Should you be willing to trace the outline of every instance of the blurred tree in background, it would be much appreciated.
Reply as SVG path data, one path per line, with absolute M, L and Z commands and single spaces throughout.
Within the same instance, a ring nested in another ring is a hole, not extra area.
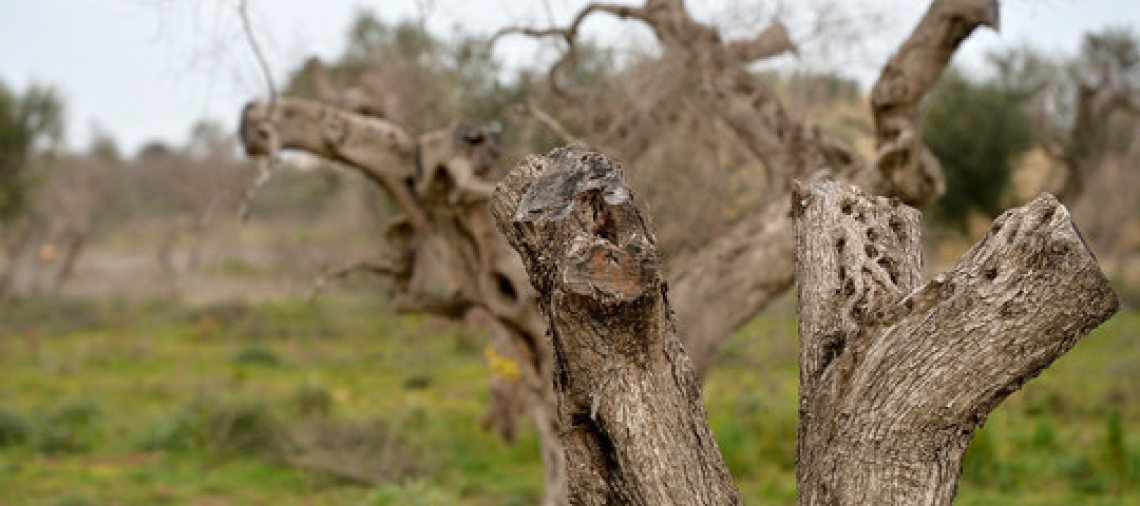
M 970 212 L 979 212 L 994 218 L 1004 209 L 1003 196 L 1010 182 L 1015 160 L 1033 145 L 1034 139 L 1032 124 L 1025 108 L 1028 97 L 1020 87 L 1007 86 L 1001 78 L 978 79 L 967 76 L 960 68 L 950 67 L 946 72 L 933 92 L 923 119 L 924 140 L 943 165 L 947 182 L 947 194 L 935 204 L 933 217 L 965 233 Z
M 0 79 L 0 223 L 12 222 L 27 205 L 29 186 L 32 179 L 29 169 L 33 163 L 38 150 L 45 149 L 62 138 L 64 102 L 53 87 L 31 84 L 22 94 L 10 88 Z
M 351 108 L 365 108 L 356 112 L 385 117 L 420 133 L 438 127 L 457 117 L 477 119 L 501 118 L 514 97 L 510 88 L 499 80 L 500 64 L 494 59 L 485 43 L 461 32 L 445 39 L 428 32 L 424 24 L 416 20 L 405 20 L 390 24 L 369 10 L 359 11 L 347 32 L 344 51 L 339 58 L 326 64 L 312 58 L 293 73 L 284 91 L 284 95 L 329 98 L 346 89 L 358 96 L 334 97 Z

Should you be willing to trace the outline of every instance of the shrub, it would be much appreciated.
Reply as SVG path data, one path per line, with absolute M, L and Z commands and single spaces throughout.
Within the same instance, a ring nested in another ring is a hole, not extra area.
M 997 81 L 974 81 L 957 69 L 952 67 L 946 71 L 929 98 L 929 104 L 923 118 L 923 139 L 943 166 L 946 179 L 946 193 L 935 205 L 933 217 L 964 232 L 971 211 L 981 212 L 993 218 L 1006 206 L 1002 198 L 1011 179 L 1014 160 L 1031 147 L 1033 140 L 1031 120 L 1025 111 L 1026 96 L 1016 90 L 1004 89 Z
M 261 343 L 252 343 L 239 350 L 233 357 L 233 361 L 240 364 L 274 366 L 280 365 L 282 362 L 279 356 L 269 347 Z
M 6 409 L 0 408 L 0 447 L 20 444 L 26 441 L 29 437 L 31 432 L 30 427 L 26 420 L 16 412 Z
M 37 448 L 41 451 L 49 453 L 65 453 L 86 451 L 90 446 L 90 442 L 97 438 L 101 417 L 97 406 L 87 401 L 71 401 L 63 404 L 46 413 L 38 423 L 37 438 Z
M 200 399 L 189 404 L 170 419 L 159 423 L 141 443 L 142 450 L 160 449 L 182 451 L 204 448 L 214 453 L 225 456 L 242 455 L 258 456 L 273 459 L 283 459 L 291 450 L 291 439 L 285 426 L 267 406 L 260 402 L 241 400 L 225 402 Z
M 291 398 L 291 403 L 300 414 L 305 417 L 324 417 L 331 413 L 333 406 L 333 398 L 328 389 L 321 385 L 311 382 L 305 382 L 298 387 L 294 392 Z

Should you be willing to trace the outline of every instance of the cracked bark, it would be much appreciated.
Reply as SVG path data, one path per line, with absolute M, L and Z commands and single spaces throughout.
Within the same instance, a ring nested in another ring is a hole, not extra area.
M 801 378 L 797 471 L 799 504 L 950 504 L 955 494 L 967 445 L 989 414 L 1001 401 L 1071 348 L 1079 338 L 1116 313 L 1118 301 L 1064 206 L 1046 194 L 997 218 L 987 236 L 964 255 L 954 268 L 921 287 L 920 213 L 893 200 L 868 196 L 847 184 L 818 180 L 797 188 L 792 204 L 796 222 Z
M 543 157 L 529 156 L 497 186 L 490 206 L 500 228 L 523 259 L 545 315 L 554 358 L 554 383 L 558 401 L 557 417 L 567 462 L 569 503 L 574 505 L 741 504 L 740 498 L 709 429 L 698 378 L 678 338 L 658 260 L 655 239 L 628 188 L 624 186 L 621 168 L 615 162 L 581 147 L 560 148 Z

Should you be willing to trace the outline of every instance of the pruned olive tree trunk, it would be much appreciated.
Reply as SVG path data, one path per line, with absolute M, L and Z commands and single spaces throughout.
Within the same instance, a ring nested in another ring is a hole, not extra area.
M 1047 194 L 998 218 L 987 237 L 967 253 L 953 269 L 921 287 L 920 213 L 895 199 L 868 196 L 856 188 L 824 177 L 796 187 L 793 197 L 801 337 L 801 387 L 797 469 L 799 505 L 944 505 L 953 502 L 968 442 L 996 406 L 1118 310 L 1118 301 L 1063 205 Z M 526 159 L 498 186 L 490 205 L 499 226 L 524 262 L 546 319 L 554 358 L 554 381 L 571 504 L 737 504 L 741 502 L 709 429 L 695 372 L 680 341 L 657 259 L 655 239 L 616 163 L 578 146 Z
M 624 186 L 621 168 L 608 158 L 580 147 L 558 149 L 543 157 L 529 157 L 499 185 L 490 204 L 500 228 L 522 257 L 544 313 L 554 356 L 554 383 L 558 401 L 558 423 L 569 470 L 568 499 L 573 505 L 722 505 L 742 503 L 708 425 L 698 377 L 678 337 L 657 255 L 656 241 L 631 192 Z
M 792 202 L 796 226 L 801 375 L 797 469 L 799 504 L 949 505 L 954 498 L 967 446 L 990 412 L 1003 400 L 1071 348 L 1077 340 L 1114 314 L 1119 302 L 1064 206 L 1048 194 L 998 217 L 985 238 L 966 253 L 954 268 L 921 285 L 920 213 L 894 200 L 869 196 L 848 185 L 820 179 L 797 188 Z

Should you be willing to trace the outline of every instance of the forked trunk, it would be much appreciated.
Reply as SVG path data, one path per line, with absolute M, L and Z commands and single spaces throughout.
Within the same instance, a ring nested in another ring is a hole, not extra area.
M 1117 310 L 1118 301 L 1066 209 L 1047 193 L 1025 206 L 1007 211 L 995 221 L 988 236 L 970 250 L 953 269 L 921 287 L 920 213 L 894 200 L 868 196 L 848 185 L 820 180 L 798 187 L 792 203 L 796 223 L 801 379 L 797 469 L 800 505 L 949 505 L 954 499 L 967 445 L 995 407 Z

